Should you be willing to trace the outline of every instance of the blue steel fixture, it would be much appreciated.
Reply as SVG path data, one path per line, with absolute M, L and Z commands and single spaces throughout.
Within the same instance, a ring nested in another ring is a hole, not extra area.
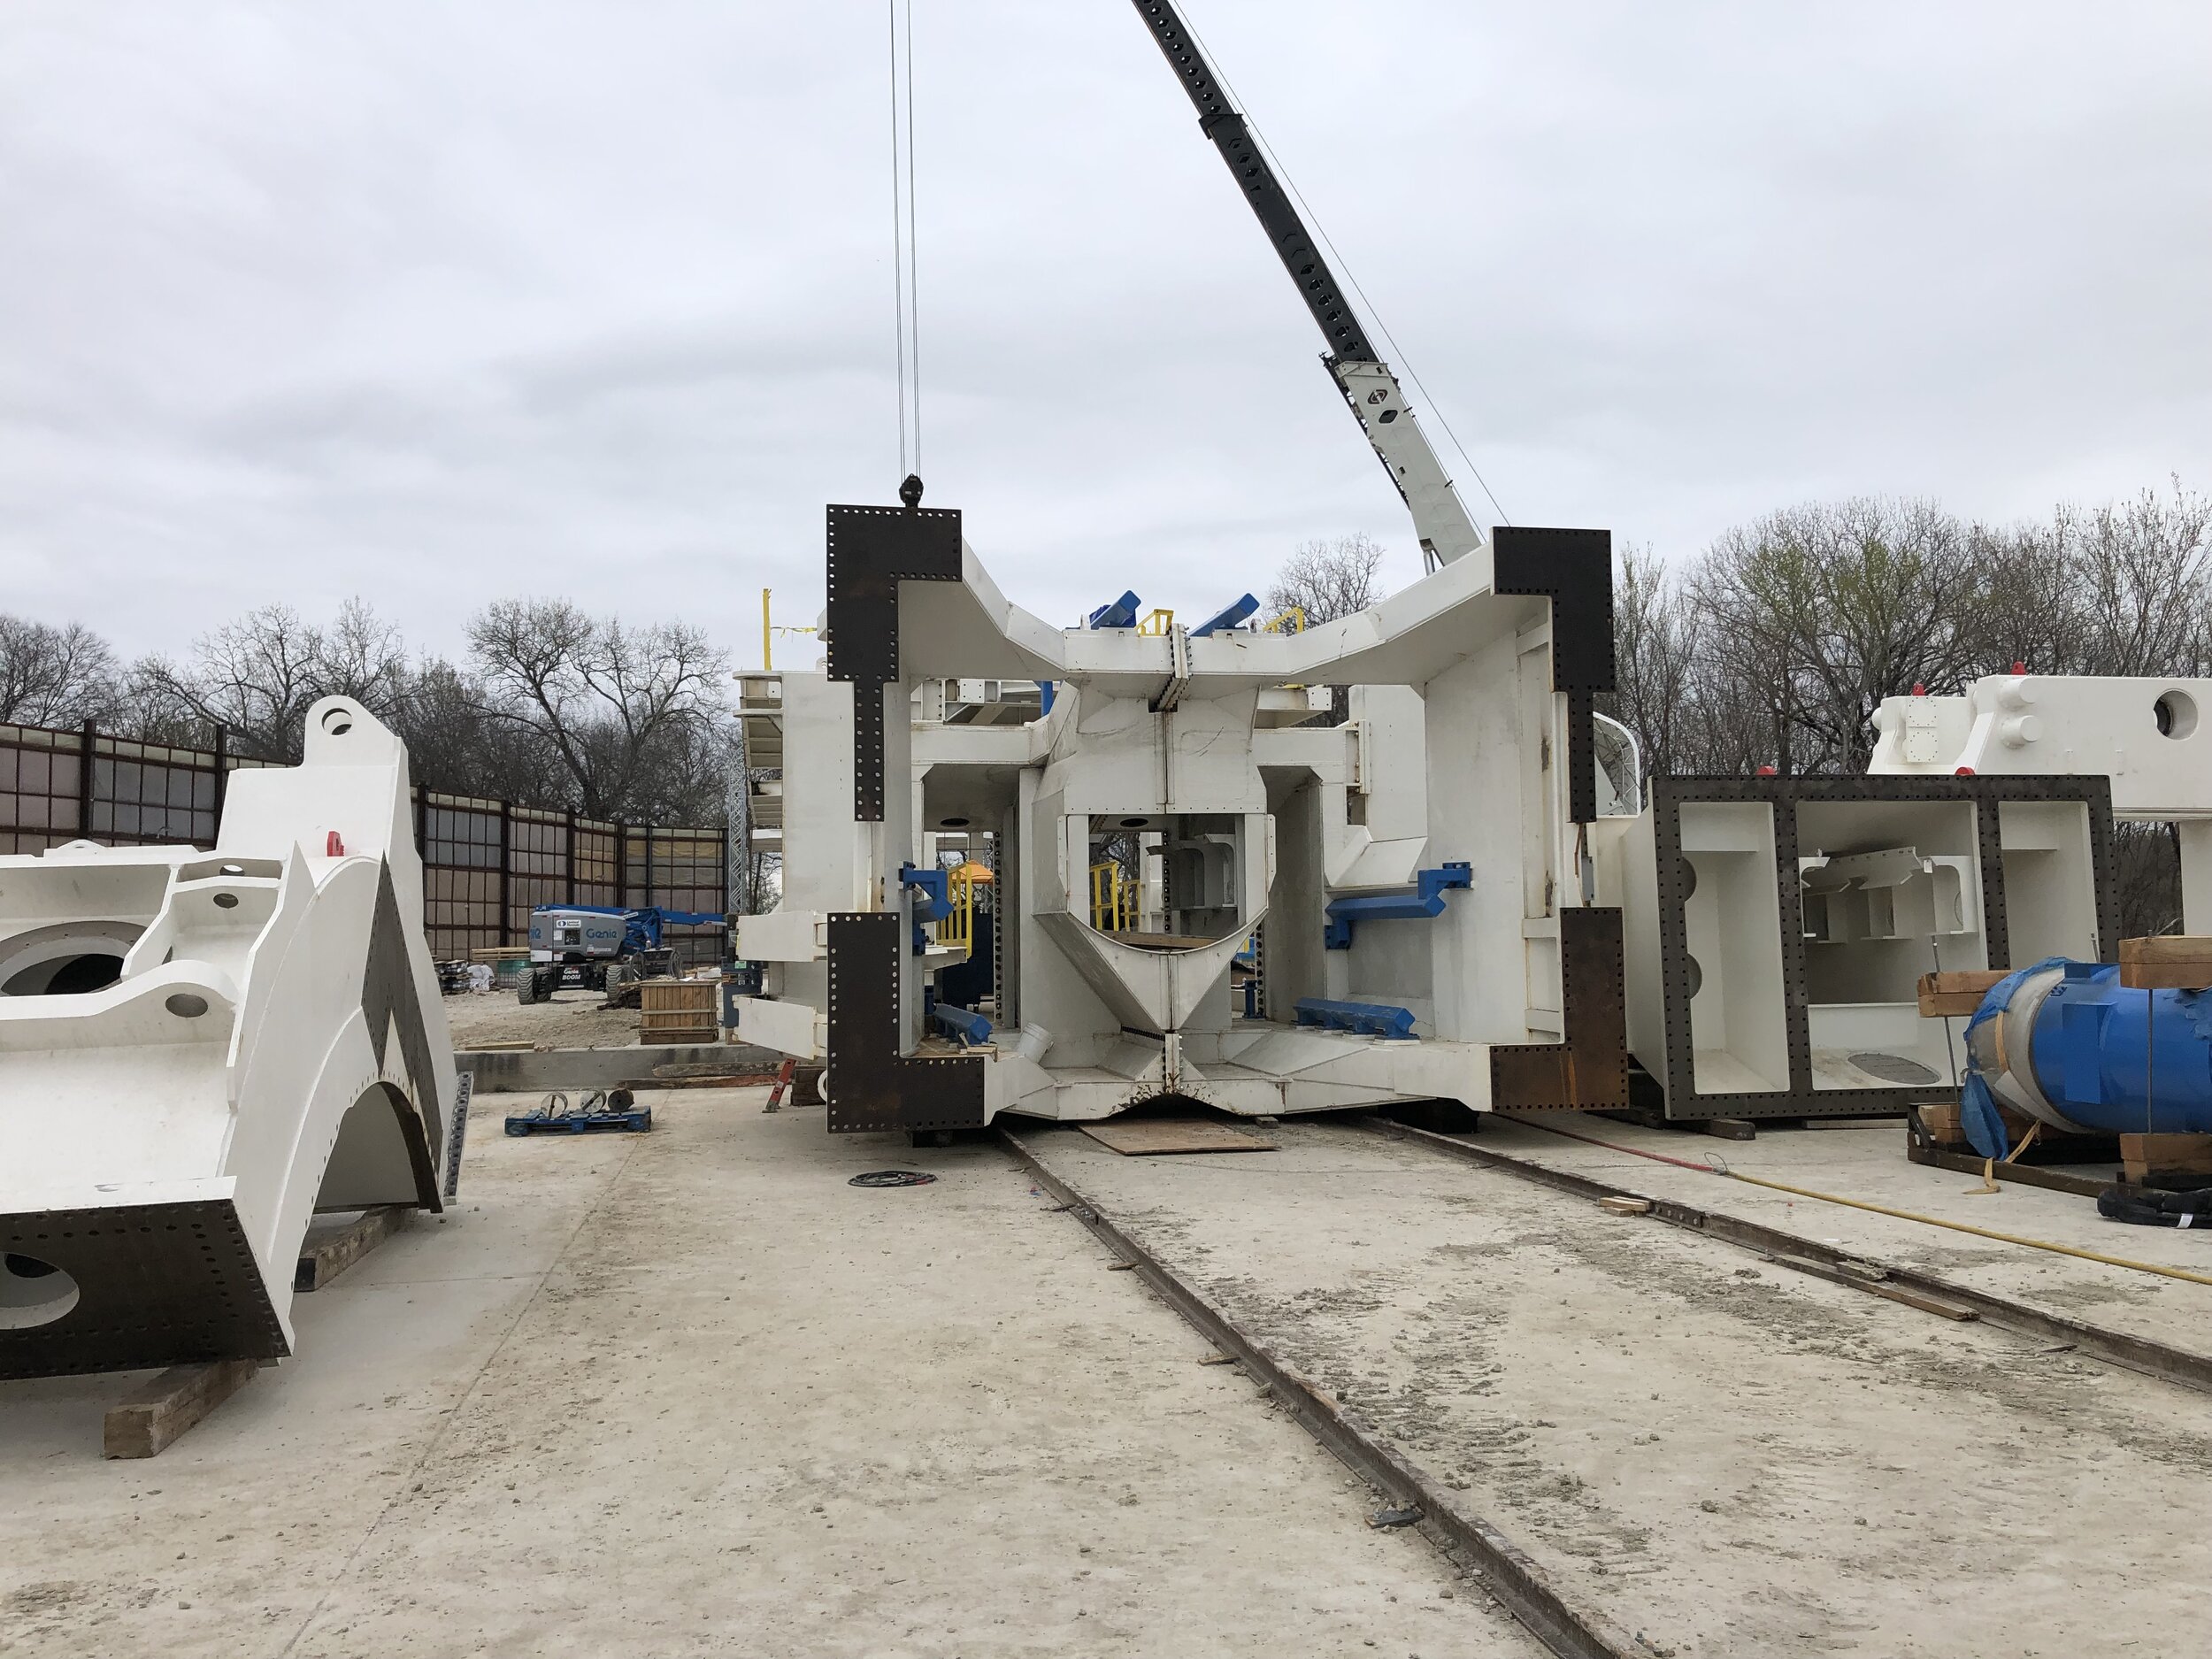
M 1205 637 L 1217 631 L 1234 628 L 1250 618 L 1259 609 L 1256 596 L 1248 593 L 1206 621 L 1190 630 L 1191 637 Z
M 1295 1002 L 1296 1023 L 1302 1026 L 1317 1026 L 1394 1040 L 1412 1040 L 1414 1018 L 1410 1010 L 1398 1006 L 1358 1002 L 1302 997 Z
M 2142 990 L 2122 986 L 2117 966 L 2052 958 L 2009 975 L 1990 989 L 1966 1028 L 1968 1059 L 1962 1122 L 1978 1154 L 2001 1158 L 2009 1150 L 2008 1137 L 1995 1108 L 1996 1097 L 2027 1108 L 2057 1125 L 2085 1133 L 2212 1133 L 2212 994 L 2180 989 Z
M 990 1019 L 971 1010 L 940 1003 L 932 1006 L 931 1014 L 934 1022 L 964 1047 L 974 1047 L 988 1042 L 993 1035 L 994 1028 Z
M 1434 918 L 1445 910 L 1444 893 L 1449 889 L 1471 887 L 1471 862 L 1448 862 L 1440 867 L 1418 871 L 1413 890 L 1346 897 L 1329 902 L 1324 944 L 1327 949 L 1348 949 L 1352 944 L 1354 923 L 1360 920 L 1412 919 Z
M 1093 611 L 1087 618 L 1087 626 L 1091 629 L 1125 629 L 1134 627 L 1138 619 L 1141 602 L 1134 591 L 1125 591 L 1120 598 Z
M 952 907 L 949 891 L 949 872 L 941 869 L 931 870 L 907 864 L 901 865 L 901 884 L 914 890 L 918 895 L 913 906 L 913 934 L 912 955 L 924 955 L 928 948 L 927 925 L 951 914 Z

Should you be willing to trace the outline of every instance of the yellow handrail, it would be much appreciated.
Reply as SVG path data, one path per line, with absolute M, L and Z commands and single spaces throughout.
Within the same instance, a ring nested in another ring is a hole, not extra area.
M 1136 632 L 1142 635 L 1165 635 L 1172 626 L 1175 612 L 1171 609 L 1156 608 L 1138 623 Z
M 1101 933 L 1114 933 L 1129 931 L 1135 898 L 1134 886 L 1119 863 L 1109 861 L 1090 867 L 1091 925 Z
M 1261 626 L 1259 631 L 1268 633 L 1302 633 L 1307 630 L 1307 618 L 1302 607 L 1293 605 Z
M 949 872 L 948 884 L 950 910 L 937 922 L 937 943 L 972 954 L 974 890 L 973 875 L 965 863 Z

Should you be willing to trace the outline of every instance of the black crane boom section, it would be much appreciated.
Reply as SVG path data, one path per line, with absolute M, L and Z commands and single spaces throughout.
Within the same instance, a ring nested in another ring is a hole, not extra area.
M 1199 113 L 1202 132 L 1212 142 L 1234 176 L 1328 342 L 1333 360 L 1362 362 L 1380 361 L 1287 192 L 1274 173 L 1171 0 L 1133 0 Z

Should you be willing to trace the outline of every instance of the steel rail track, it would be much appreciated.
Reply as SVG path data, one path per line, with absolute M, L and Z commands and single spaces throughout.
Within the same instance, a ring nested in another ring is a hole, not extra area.
M 1608 1197 L 1632 1198 L 1649 1204 L 1652 1217 L 1745 1248 L 1780 1265 L 1872 1291 L 1886 1285 L 1935 1298 L 2001 1327 L 2070 1346 L 2080 1354 L 2198 1391 L 2212 1394 L 2212 1357 L 2057 1315 L 1930 1273 L 1850 1251 L 1778 1228 L 1475 1146 L 1456 1138 L 1378 1118 L 1358 1120 L 1371 1132 L 1593 1202 Z M 1848 1269 L 1870 1266 L 1881 1271 L 1880 1283 L 1870 1283 Z
M 1173 1271 L 1099 1211 L 1095 1205 L 1046 1164 L 1018 1134 L 1000 1125 L 999 1140 L 1032 1179 L 1137 1272 L 1162 1299 L 1216 1347 L 1234 1356 L 1318 1442 L 1394 1503 L 1418 1509 L 1422 1533 L 1473 1573 L 1485 1590 L 1550 1650 L 1566 1659 L 1649 1659 L 1650 1648 L 1639 1644 L 1591 1609 L 1575 1607 L 1555 1588 L 1535 1562 L 1489 1521 L 1462 1509 L 1458 1497 L 1429 1478 L 1389 1442 L 1346 1410 L 1332 1394 L 1238 1326 Z

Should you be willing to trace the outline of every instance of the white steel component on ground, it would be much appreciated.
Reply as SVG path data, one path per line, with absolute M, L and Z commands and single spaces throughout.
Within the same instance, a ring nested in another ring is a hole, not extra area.
M 354 702 L 332 697 L 310 710 L 303 765 L 232 773 L 216 848 L 104 848 L 85 841 L 0 862 L 0 1377 L 50 1374 L 289 1353 L 289 1302 L 299 1245 L 312 1211 L 395 1204 L 435 1209 L 456 1081 L 449 1036 L 423 931 L 422 888 L 403 745 Z
M 841 912 L 895 911 L 910 931 L 914 904 L 902 867 L 942 868 L 989 841 L 996 865 L 995 1041 L 984 1049 L 987 1112 L 1094 1119 L 1156 1095 L 1179 1095 L 1252 1115 L 1443 1097 L 1488 1109 L 1494 1045 L 1557 1045 L 1565 1031 L 1559 913 L 1588 902 L 1568 800 L 1569 699 L 1556 690 L 1548 600 L 1495 592 L 1486 544 L 1365 611 L 1297 634 L 1057 628 L 1010 603 L 964 548 L 959 582 L 904 582 L 898 601 L 902 683 L 886 687 L 884 821 L 855 820 L 853 687 L 810 672 L 742 677 L 747 718 L 779 726 L 785 864 L 780 909 L 740 920 L 739 955 L 766 964 L 765 995 L 740 1003 L 741 1036 L 808 1060 L 826 1056 L 831 918 Z M 1469 865 L 1470 879 L 1432 919 L 1364 922 L 1345 949 L 1324 949 L 1330 901 L 1402 888 L 1448 862 Z M 1137 926 L 1097 926 L 1090 886 L 1101 842 L 1125 833 L 1142 842 Z M 921 989 L 968 956 L 925 943 L 901 958 L 902 1053 L 932 1052 Z M 1299 1025 L 1297 1004 L 1307 998 L 1408 1010 L 1410 1041 Z M 1352 687 L 1345 724 L 1277 726 L 1283 687 L 1294 687 L 1299 718 L 1325 710 L 1328 685 Z M 1232 967 L 1263 924 L 1262 986 L 1248 1018 Z M 978 705 L 987 687 L 1009 699 L 1005 715 Z M 1039 681 L 1054 687 L 1048 712 L 1028 700 Z

